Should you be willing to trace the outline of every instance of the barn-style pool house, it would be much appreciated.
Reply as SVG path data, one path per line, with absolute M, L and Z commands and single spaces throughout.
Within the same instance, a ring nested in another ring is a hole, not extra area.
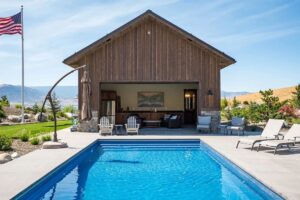
M 164 126 L 164 119 L 173 115 L 177 117 L 177 122 L 168 126 L 174 128 L 184 125 L 192 125 L 196 123 L 198 115 L 212 115 L 213 129 L 214 131 L 220 119 L 220 70 L 236 62 L 233 58 L 201 40 L 149 10 L 98 40 L 67 58 L 62 62 L 74 68 L 86 64 L 87 68 L 79 70 L 78 81 L 79 88 L 78 95 L 80 109 L 82 104 L 82 85 L 81 80 L 85 69 L 91 80 L 90 105 L 94 123 L 88 127 L 80 126 L 86 131 L 96 131 L 100 116 L 108 116 L 113 124 L 124 124 L 129 116 L 133 115 L 137 116 L 143 126 Z

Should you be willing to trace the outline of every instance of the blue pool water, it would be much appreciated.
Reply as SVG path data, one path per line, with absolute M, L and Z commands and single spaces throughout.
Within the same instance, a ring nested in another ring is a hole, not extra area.
M 201 199 L 211 199 L 215 200 L 222 199 L 281 199 L 278 195 L 273 192 L 225 159 L 205 144 L 197 140 L 191 140 L 185 141 L 179 140 L 165 141 L 167 140 L 153 141 L 131 141 L 98 141 L 59 168 L 54 171 L 39 182 L 16 197 L 16 199 L 60 199 L 64 200 L 71 199 L 82 199 L 86 200 L 103 199 L 170 199 L 174 200 Z

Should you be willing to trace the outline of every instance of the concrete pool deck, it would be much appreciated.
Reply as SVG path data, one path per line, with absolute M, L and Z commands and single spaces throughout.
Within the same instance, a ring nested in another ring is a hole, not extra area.
M 300 166 L 300 148 L 292 150 L 292 152 L 284 151 L 280 151 L 274 156 L 272 152 L 263 150 L 261 152 L 251 151 L 245 146 L 241 145 L 239 149 L 235 149 L 235 145 L 238 138 L 237 136 L 209 135 L 192 134 L 188 135 L 150 135 L 128 136 L 100 136 L 96 133 L 72 133 L 67 129 L 58 132 L 59 138 L 68 143 L 69 148 L 63 149 L 43 149 L 34 151 L 30 153 L 5 164 L 0 165 L 0 195 L 1 199 L 10 199 L 23 190 L 38 180 L 96 140 L 99 139 L 200 139 L 236 164 L 263 183 L 287 199 L 300 199 L 300 189 L 299 191 L 300 176 L 299 172 Z

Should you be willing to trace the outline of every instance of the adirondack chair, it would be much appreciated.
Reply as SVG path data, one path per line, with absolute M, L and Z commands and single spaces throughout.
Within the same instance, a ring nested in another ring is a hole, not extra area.
M 100 124 L 98 124 L 99 128 L 99 132 L 101 136 L 103 134 L 108 134 L 112 135 L 113 128 L 113 124 L 110 123 L 108 118 L 104 116 L 105 117 L 101 117 L 100 120 Z
M 126 132 L 127 134 L 136 133 L 138 136 L 138 132 L 139 130 L 140 124 L 137 124 L 136 117 L 132 116 L 127 119 L 127 124 L 125 124 Z

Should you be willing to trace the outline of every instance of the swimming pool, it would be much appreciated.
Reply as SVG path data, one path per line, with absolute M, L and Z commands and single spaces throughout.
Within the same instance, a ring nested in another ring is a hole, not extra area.
M 91 145 L 71 159 L 29 188 L 15 197 L 15 199 L 83 199 L 87 200 L 94 199 L 171 199 L 173 200 L 196 199 L 282 199 L 282 198 L 233 164 L 200 140 L 107 140 L 101 141 L 99 140 Z

